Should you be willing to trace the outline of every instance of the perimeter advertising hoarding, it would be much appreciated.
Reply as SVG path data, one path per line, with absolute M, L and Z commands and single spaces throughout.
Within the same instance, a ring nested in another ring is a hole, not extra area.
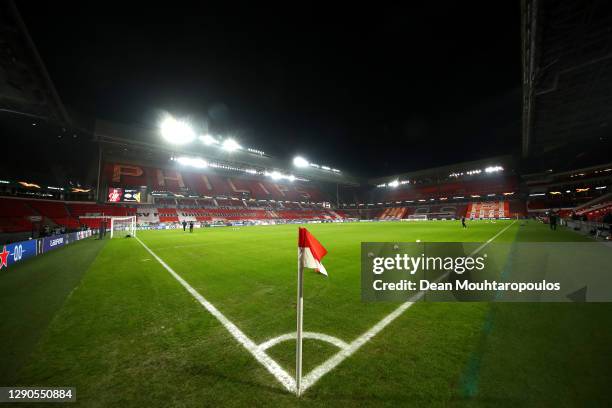
M 42 247 L 43 253 L 51 250 L 56 249 L 65 245 L 68 243 L 67 234 L 57 235 L 49 237 L 42 238 L 43 243 Z
M 16 263 L 37 255 L 37 240 L 28 240 L 15 243 L 4 245 L 0 254 L 0 269 L 6 268 Z

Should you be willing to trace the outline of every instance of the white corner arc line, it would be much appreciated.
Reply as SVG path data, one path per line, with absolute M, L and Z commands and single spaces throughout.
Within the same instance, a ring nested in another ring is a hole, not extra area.
M 313 332 L 303 332 L 303 338 L 308 339 L 313 339 L 323 341 L 331 344 L 341 349 L 344 349 L 350 347 L 347 343 L 340 339 L 339 338 L 321 333 Z M 262 350 L 266 350 L 282 342 L 297 339 L 297 332 L 292 332 L 275 337 L 268 340 L 260 344 L 259 347 Z
M 332 357 L 315 368 L 302 379 L 302 392 L 304 392 L 318 381 L 322 377 L 337 366 L 361 347 L 412 306 L 418 300 L 424 295 L 425 291 L 421 291 L 416 294 L 408 301 L 403 303 L 371 328 L 349 344 L 349 347 L 342 349 Z M 513 221 L 512 223 L 501 230 L 471 253 L 470 256 L 474 255 L 484 248 L 513 225 L 517 221 Z M 445 274 L 436 280 L 444 278 L 448 274 Z
M 254 356 L 255 359 L 260 363 L 290 392 L 294 393 L 296 389 L 295 379 L 290 375 L 274 360 L 268 355 L 233 323 L 222 314 L 213 304 L 208 301 L 201 295 L 179 275 L 160 258 L 145 244 L 136 236 L 136 240 L 166 269 L 195 299 L 224 326 L 237 341 Z
M 296 337 L 295 332 L 279 336 L 257 345 L 215 307 L 201 295 L 139 239 L 135 237 L 138 242 L 211 314 L 220 321 L 235 339 L 253 355 L 255 359 L 259 362 L 290 392 L 295 393 L 296 389 L 295 379 L 291 376 L 273 359 L 264 351 L 270 347 L 283 341 Z M 341 350 L 329 359 L 318 366 L 305 376 L 302 381 L 302 393 L 313 385 L 322 377 L 336 367 L 401 315 L 426 293 L 422 291 L 416 294 L 408 301 L 402 304 L 364 333 L 349 344 L 335 337 L 319 333 L 305 332 L 321 336 L 317 339 L 332 343 L 332 339 L 342 345 Z M 505 227 L 475 250 L 470 255 L 476 254 L 513 225 L 517 221 L 513 221 L 510 225 Z M 444 278 L 446 274 L 436 280 Z

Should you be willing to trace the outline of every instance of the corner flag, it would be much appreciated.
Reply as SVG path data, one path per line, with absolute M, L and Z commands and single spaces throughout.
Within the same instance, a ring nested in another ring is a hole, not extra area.
M 298 243 L 299 249 L 299 255 L 301 252 L 301 258 L 304 267 L 314 269 L 327 277 L 328 275 L 326 270 L 321 263 L 322 258 L 327 254 L 327 251 L 309 231 L 305 228 L 299 228 L 299 239 Z
M 305 228 L 299 228 L 298 249 L 298 276 L 297 299 L 297 321 L 296 344 L 296 394 L 300 397 L 301 389 L 302 367 L 302 349 L 303 327 L 303 267 L 314 269 L 327 277 L 327 272 L 321 263 L 322 258 L 327 254 L 327 251 L 309 231 Z

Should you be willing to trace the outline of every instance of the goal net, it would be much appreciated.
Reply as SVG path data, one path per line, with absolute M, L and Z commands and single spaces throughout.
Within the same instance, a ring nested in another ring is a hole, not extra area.
M 124 217 L 110 217 L 110 238 L 121 237 L 125 237 L 129 235 L 133 237 L 136 236 L 136 216 L 128 216 Z
M 425 214 L 412 214 L 407 217 L 408 220 L 417 221 L 426 221 L 428 220 L 428 216 Z

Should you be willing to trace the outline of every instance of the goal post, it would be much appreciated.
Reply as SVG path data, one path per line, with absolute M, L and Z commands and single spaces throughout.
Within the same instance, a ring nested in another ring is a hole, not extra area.
M 110 238 L 131 236 L 134 237 L 136 236 L 136 216 L 132 216 L 118 217 L 112 216 L 114 217 L 110 217 Z
M 428 218 L 427 214 L 410 214 L 406 219 L 406 220 L 413 221 L 427 221 L 428 219 Z

